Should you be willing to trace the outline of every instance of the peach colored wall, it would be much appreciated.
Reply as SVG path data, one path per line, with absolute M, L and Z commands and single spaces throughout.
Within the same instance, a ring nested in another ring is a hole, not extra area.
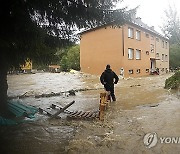
M 145 76 L 150 74 L 146 72 L 148 68 L 150 72 L 151 62 L 150 58 L 155 58 L 156 50 L 168 53 L 170 49 L 162 50 L 160 46 L 156 44 L 156 38 L 154 34 L 154 39 L 151 39 L 152 34 L 150 34 L 140 27 L 126 24 L 120 28 L 113 28 L 109 26 L 93 30 L 89 32 L 82 34 L 80 44 L 80 61 L 81 71 L 86 73 L 100 75 L 104 71 L 106 64 L 110 64 L 113 70 L 119 75 L 120 73 L 120 68 L 124 67 L 124 77 L 130 77 Z M 134 48 L 134 59 L 130 60 L 128 58 L 128 48 Z M 128 38 L 128 27 L 134 28 L 134 38 Z M 136 60 L 136 49 L 141 50 L 141 60 Z M 136 40 L 136 30 L 141 31 L 141 40 Z M 150 44 L 154 44 L 154 51 L 155 52 L 151 53 Z M 129 69 L 133 69 L 133 74 L 129 74 Z M 140 73 L 136 73 L 137 69 L 140 69 Z M 149 38 L 146 37 L 146 34 L 149 34 Z M 123 54 L 123 44 L 124 46 L 124 57 Z M 145 54 L 148 50 L 149 54 Z M 124 39 L 123 37 L 124 34 Z M 169 58 L 169 53 L 168 56 Z
M 149 73 L 146 73 L 146 69 L 150 69 L 150 55 L 148 55 L 147 56 L 146 51 L 150 52 L 150 39 L 146 37 L 146 33 L 140 29 L 130 25 L 125 25 L 124 28 L 124 32 L 125 56 L 123 58 L 123 64 L 125 72 L 125 77 L 133 77 L 149 75 Z M 134 58 L 133 60 L 129 60 L 128 57 L 128 48 L 133 48 L 134 50 Z M 128 27 L 133 28 L 134 32 L 134 38 L 128 38 Z M 136 49 L 141 50 L 141 60 L 136 60 Z M 141 40 L 136 40 L 135 34 L 136 30 L 140 31 L 141 33 Z M 134 74 L 129 74 L 128 70 L 133 69 Z M 137 69 L 140 69 L 141 72 L 138 74 L 136 73 Z
M 156 41 L 156 53 L 159 53 L 159 57 L 156 56 L 156 58 L 158 58 L 161 60 L 157 60 L 156 63 L 156 67 L 159 68 L 161 74 L 162 74 L 166 73 L 165 69 L 167 68 L 169 71 L 169 42 L 167 42 L 168 41 L 161 38 L 159 38 L 159 42 Z M 167 60 L 162 61 L 162 54 L 163 54 L 168 56 Z M 162 45 L 162 41 L 163 39 L 165 43 L 166 41 L 167 43 L 167 47 L 166 49 L 165 45 L 163 49 Z M 164 71 L 161 70 L 164 68 Z
M 81 71 L 87 73 L 100 75 L 103 72 L 107 64 L 110 64 L 113 70 L 117 73 L 118 73 L 119 69 L 122 64 L 122 59 L 121 61 L 122 53 L 122 29 L 120 28 L 113 28 L 109 27 L 104 28 L 93 31 L 86 33 L 81 36 L 80 45 L 80 61 Z
M 155 58 L 156 52 L 156 37 L 154 35 L 150 34 L 149 33 L 150 45 L 150 58 Z M 154 45 L 154 50 L 151 51 L 151 44 Z

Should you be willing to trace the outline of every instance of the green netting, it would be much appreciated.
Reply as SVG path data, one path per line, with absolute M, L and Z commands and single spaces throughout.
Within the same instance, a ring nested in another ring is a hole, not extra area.
M 17 124 L 17 122 L 13 120 L 7 119 L 0 116 L 0 124 L 1 126 L 6 125 L 13 125 Z
M 18 117 L 24 116 L 29 118 L 33 118 L 35 117 L 34 114 L 38 112 L 38 109 L 34 107 L 27 105 L 22 104 L 19 100 L 12 100 L 8 102 L 8 108 L 10 112 L 11 112 Z
M 19 100 L 12 100 L 8 101 L 8 110 L 12 113 L 17 117 L 26 117 L 30 119 L 28 120 L 29 119 L 24 120 L 26 119 L 19 120 L 15 121 L 17 120 L 7 119 L 5 118 L 0 116 L 0 126 L 7 125 L 15 125 L 15 124 L 27 122 L 35 120 L 35 113 L 39 112 L 37 111 L 39 110 L 35 107 L 27 105 L 21 104 L 23 103 Z

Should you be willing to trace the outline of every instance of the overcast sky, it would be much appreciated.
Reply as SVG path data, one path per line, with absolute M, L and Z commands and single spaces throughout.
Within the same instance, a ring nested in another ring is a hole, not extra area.
M 124 0 L 124 1 L 116 6 L 119 8 L 120 8 L 123 6 L 128 6 L 129 9 L 134 8 L 138 6 L 140 7 L 137 10 L 137 17 L 141 17 L 142 21 L 148 25 L 150 26 L 154 26 L 156 31 L 157 31 L 160 33 L 162 33 L 160 29 L 160 26 L 162 26 L 164 21 L 165 16 L 164 11 L 169 8 L 169 5 L 173 7 L 175 6 L 177 11 L 180 11 L 180 0 Z

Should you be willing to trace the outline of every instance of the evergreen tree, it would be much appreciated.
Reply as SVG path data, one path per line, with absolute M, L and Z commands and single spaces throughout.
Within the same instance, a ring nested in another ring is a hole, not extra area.
M 9 67 L 15 66 L 17 67 L 24 62 L 26 58 L 41 61 L 50 61 L 53 57 L 52 55 L 56 53 L 56 47 L 59 46 L 61 47 L 67 45 L 69 41 L 73 41 L 73 34 L 75 30 L 82 28 L 91 28 L 100 25 L 108 23 L 114 21 L 118 21 L 118 23 L 124 22 L 124 20 L 129 18 L 130 12 L 124 12 L 127 10 L 123 9 L 115 10 L 113 9 L 116 2 L 121 0 L 5 0 L 0 6 L 0 17 L 1 21 L 0 28 L 0 52 L 1 50 L 0 59 L 0 113 L 6 112 L 7 106 L 7 91 L 8 87 L 7 82 L 7 71 Z

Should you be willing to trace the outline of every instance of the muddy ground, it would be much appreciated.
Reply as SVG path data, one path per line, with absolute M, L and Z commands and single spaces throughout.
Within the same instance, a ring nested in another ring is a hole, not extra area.
M 160 143 L 159 138 L 157 145 L 151 148 L 148 148 L 144 145 L 143 140 L 146 133 L 157 132 L 158 137 L 180 137 L 180 101 L 179 99 L 180 95 L 176 90 L 176 92 L 164 89 L 164 81 L 173 74 L 166 74 L 166 75 L 143 77 L 140 78 L 120 79 L 119 83 L 116 85 L 115 90 L 117 101 L 111 103 L 109 109 L 106 111 L 105 120 L 103 121 L 96 120 L 90 121 L 66 120 L 62 114 L 62 119 L 51 119 L 44 115 L 37 114 L 37 120 L 21 124 L 15 126 L 1 127 L 0 132 L 1 137 L 0 142 L 1 144 L 0 151 L 6 153 L 60 153 L 76 154 L 93 153 L 102 154 L 132 153 L 136 154 L 145 153 L 149 154 L 154 153 L 167 153 L 171 154 L 176 153 L 180 153 L 180 143 Z M 69 96 L 65 95 L 47 98 L 37 98 L 31 97 L 23 98 L 22 102 L 29 105 L 46 108 L 52 103 L 64 105 L 73 100 L 76 100 L 75 104 L 68 110 L 75 110 L 94 111 L 98 110 L 99 104 L 99 93 L 103 91 L 102 86 L 99 82 L 99 77 L 95 76 L 85 75 L 80 73 L 70 74 L 51 74 L 44 73 L 40 74 L 13 76 L 8 76 L 9 87 L 8 96 L 27 94 L 43 93 L 52 91 L 54 92 L 72 89 L 85 88 L 98 89 L 94 90 L 77 92 L 75 96 Z M 35 79 L 41 81 L 35 82 Z

